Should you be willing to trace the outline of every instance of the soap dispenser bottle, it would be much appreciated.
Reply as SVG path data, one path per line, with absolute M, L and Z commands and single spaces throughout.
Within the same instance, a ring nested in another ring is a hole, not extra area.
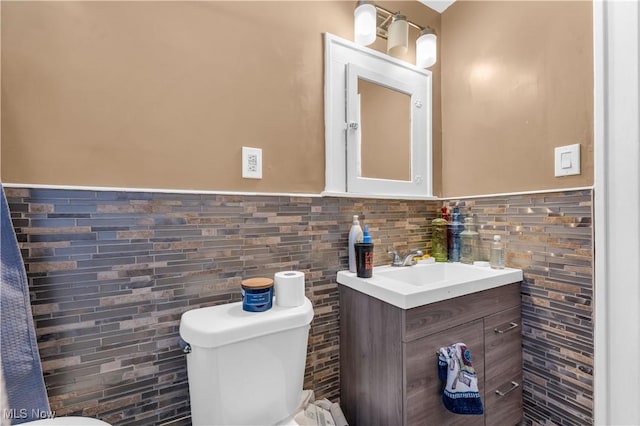
M 448 260 L 451 262 L 459 262 L 460 260 L 461 242 L 460 237 L 463 227 L 462 223 L 460 222 L 459 211 L 458 207 L 454 207 L 451 221 L 447 227 L 447 234 Z
M 436 262 L 447 262 L 447 221 L 442 218 L 442 211 L 438 210 L 436 219 L 432 220 L 431 224 L 432 238 L 432 255 Z
M 464 219 L 464 231 L 460 234 L 461 244 L 461 251 L 460 260 L 462 263 L 471 264 L 476 260 L 478 260 L 479 242 L 479 234 L 475 229 L 475 225 L 473 221 L 473 217 L 469 216 Z
M 358 215 L 353 215 L 352 225 L 349 233 L 348 244 L 348 251 L 349 267 L 349 271 L 354 273 L 357 271 L 356 266 L 355 248 L 355 244 L 362 241 L 363 236 L 363 232 L 358 219 Z
M 504 269 L 505 263 L 504 245 L 501 241 L 500 235 L 494 235 L 494 240 L 491 245 L 490 252 L 490 264 L 491 268 L 496 269 Z

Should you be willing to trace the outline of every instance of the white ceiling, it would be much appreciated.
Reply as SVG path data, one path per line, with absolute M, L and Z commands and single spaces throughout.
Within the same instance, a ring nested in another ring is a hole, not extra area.
M 420 2 L 434 10 L 440 13 L 441 13 L 449 7 L 455 0 L 419 0 Z

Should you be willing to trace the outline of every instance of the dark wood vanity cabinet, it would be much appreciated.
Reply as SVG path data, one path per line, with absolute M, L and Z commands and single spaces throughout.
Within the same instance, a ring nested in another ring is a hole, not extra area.
M 520 282 L 415 308 L 404 310 L 340 284 L 340 329 L 341 407 L 351 426 L 426 425 L 442 426 L 447 425 L 515 425 L 522 420 L 522 366 L 520 300 Z M 478 385 L 484 407 L 484 415 L 456 415 L 445 409 L 441 400 L 442 385 L 437 372 L 437 352 L 438 348 L 463 341 L 471 351 L 473 365 L 478 375 Z

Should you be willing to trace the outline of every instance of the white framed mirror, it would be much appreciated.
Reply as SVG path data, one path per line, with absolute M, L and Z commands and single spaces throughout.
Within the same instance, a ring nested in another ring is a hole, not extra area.
M 432 198 L 431 105 L 431 73 L 413 65 L 332 35 L 325 33 L 325 119 L 326 185 L 324 194 L 392 198 Z

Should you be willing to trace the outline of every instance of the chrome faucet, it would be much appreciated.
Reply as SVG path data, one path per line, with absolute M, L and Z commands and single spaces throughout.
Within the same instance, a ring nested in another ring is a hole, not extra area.
M 414 259 L 415 256 L 423 256 L 423 252 L 418 249 L 411 249 L 404 257 L 400 256 L 397 250 L 389 250 L 388 254 L 392 256 L 392 261 L 391 266 L 398 266 L 396 267 L 405 266 L 412 266 L 417 263 Z

